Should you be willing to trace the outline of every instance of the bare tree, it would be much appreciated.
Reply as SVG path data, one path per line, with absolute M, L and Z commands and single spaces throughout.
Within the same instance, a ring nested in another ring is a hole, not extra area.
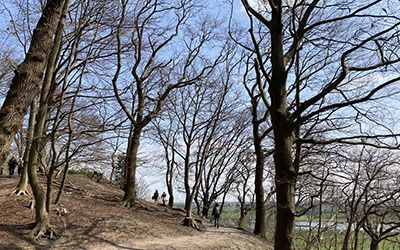
M 53 231 L 50 226 L 49 209 L 49 205 L 46 205 L 46 193 L 39 182 L 37 175 L 37 169 L 39 152 L 43 147 L 44 143 L 43 136 L 45 129 L 46 120 L 48 113 L 48 108 L 49 92 L 53 79 L 52 79 L 59 49 L 61 45 L 64 18 L 67 14 L 69 7 L 69 1 L 67 0 L 63 3 L 62 14 L 58 22 L 57 28 L 54 40 L 54 44 L 47 62 L 46 68 L 46 72 L 41 90 L 38 112 L 36 116 L 36 121 L 33 134 L 32 143 L 29 148 L 28 171 L 29 180 L 35 199 L 36 220 L 34 229 L 31 231 L 30 236 L 36 239 L 39 237 L 47 235 L 51 238 L 53 235 Z
M 127 177 L 125 193 L 122 204 L 129 207 L 135 204 L 135 183 L 137 163 L 137 156 L 143 129 L 159 114 L 168 96 L 173 90 L 187 86 L 206 77 L 220 60 L 220 55 L 210 61 L 203 57 L 203 50 L 214 37 L 215 25 L 205 20 L 199 24 L 200 32 L 194 32 L 188 24 L 192 12 L 198 10 L 193 1 L 152 1 L 131 3 L 127 1 L 121 1 L 121 18 L 116 32 L 117 42 L 117 67 L 112 81 L 116 99 L 131 123 L 132 127 L 128 144 L 126 157 Z M 131 59 L 124 60 L 121 49 L 128 38 L 133 48 L 133 64 L 130 69 L 131 77 L 130 83 L 121 86 L 118 82 L 123 69 L 123 63 Z M 171 21 L 167 23 L 161 20 L 166 16 L 171 17 Z M 172 44 L 182 50 L 176 53 L 170 53 L 174 51 Z M 133 13 L 127 13 L 127 5 L 132 6 Z M 129 90 L 126 95 L 120 91 L 124 89 Z M 130 37 L 121 36 L 128 33 Z M 185 35 L 179 34 L 185 31 Z M 125 17 L 129 14 L 129 19 Z
M 210 145 L 208 152 L 205 156 L 204 166 L 202 169 L 202 180 L 200 184 L 198 196 L 201 198 L 203 206 L 202 213 L 203 217 L 208 218 L 209 210 L 213 202 L 217 200 L 220 196 L 229 192 L 233 183 L 238 178 L 238 167 L 241 156 L 240 152 L 249 147 L 248 140 L 248 126 L 246 116 L 237 109 L 238 105 L 232 100 L 231 107 L 225 107 L 224 113 L 225 112 L 233 117 L 222 118 L 217 127 L 216 132 L 213 136 L 213 141 Z
M 346 159 L 342 164 L 341 170 L 338 174 L 341 178 L 337 180 L 343 192 L 343 201 L 340 212 L 346 213 L 347 228 L 345 232 L 342 249 L 348 248 L 357 249 L 359 246 L 359 234 L 362 228 L 371 238 L 371 249 L 378 249 L 378 244 L 383 240 L 397 235 L 399 226 L 398 212 L 396 206 L 400 194 L 400 190 L 392 186 L 396 181 L 396 176 L 392 174 L 399 166 L 396 156 L 389 151 L 378 150 L 363 146 L 360 150 L 354 150 Z
M 302 126 L 312 119 L 319 119 L 321 124 L 326 122 L 328 117 L 342 115 L 349 118 L 348 121 L 356 119 L 374 123 L 370 118 L 370 113 L 363 112 L 362 104 L 367 106 L 376 100 L 397 94 L 393 88 L 400 79 L 396 70 L 390 67 L 399 63 L 397 40 L 399 36 L 398 28 L 399 22 L 396 13 L 386 13 L 386 1 L 369 1 L 361 5 L 344 2 L 326 5 L 324 1 L 273 1 L 263 2 L 256 7 L 245 0 L 241 0 L 250 22 L 249 34 L 252 45 L 249 49 L 254 53 L 258 67 L 254 67 L 261 74 L 262 80 L 259 89 L 263 94 L 263 103 L 269 112 L 274 136 L 274 152 L 275 180 L 277 200 L 277 220 L 275 234 L 275 249 L 294 249 L 293 237 L 295 212 L 294 207 L 295 188 L 300 165 L 298 161 L 302 144 L 323 141 L 307 132 L 301 132 Z M 365 138 L 369 143 L 380 147 L 378 140 L 399 135 L 395 131 L 387 129 L 385 133 L 375 130 L 366 135 L 363 126 L 353 137 L 337 133 L 323 142 L 361 143 L 360 138 Z M 367 13 L 381 8 L 385 9 L 373 16 Z M 334 122 L 337 129 L 348 129 L 345 125 Z M 382 77 L 383 72 L 391 72 L 393 76 L 388 78 Z M 351 118 L 343 113 L 351 110 Z M 392 144 L 387 140 L 386 146 L 397 146 Z M 374 82 L 362 86 L 362 82 Z M 383 129 L 383 123 L 375 122 Z M 390 25 L 381 25 L 383 20 Z M 387 90 L 390 94 L 388 95 L 381 90 Z
M 178 168 L 179 166 L 177 162 L 177 150 L 179 142 L 178 141 L 178 137 L 180 129 L 179 124 L 176 120 L 175 116 L 172 112 L 168 112 L 168 107 L 161 115 L 160 119 L 154 121 L 153 123 L 156 129 L 157 133 L 157 137 L 156 141 L 160 143 L 164 150 L 164 157 L 166 165 L 165 182 L 166 180 L 167 189 L 169 197 L 168 205 L 173 208 L 174 204 L 174 180 L 178 173 Z M 164 119 L 167 120 L 167 125 L 165 125 Z M 168 106 L 168 104 L 165 105 Z

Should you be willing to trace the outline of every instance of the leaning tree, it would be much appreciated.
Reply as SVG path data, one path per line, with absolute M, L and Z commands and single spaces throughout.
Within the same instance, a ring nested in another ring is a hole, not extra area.
M 22 124 L 23 118 L 29 107 L 33 99 L 39 92 L 41 87 L 42 79 L 49 54 L 54 44 L 53 36 L 54 36 L 62 11 L 64 0 L 48 0 L 43 10 L 43 12 L 32 34 L 30 45 L 24 60 L 15 70 L 15 74 L 13 78 L 7 95 L 0 110 L 0 165 L 4 164 L 8 154 L 11 143 Z

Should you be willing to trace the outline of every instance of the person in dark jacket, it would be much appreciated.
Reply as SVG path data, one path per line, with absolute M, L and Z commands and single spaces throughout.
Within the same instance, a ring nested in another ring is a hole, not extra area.
M 20 158 L 19 157 L 17 167 L 18 175 L 21 175 L 23 170 L 23 160 Z
M 158 204 L 159 196 L 158 190 L 155 190 L 154 195 L 153 193 L 152 199 L 155 204 Z
M 9 175 L 11 176 L 14 175 L 15 168 L 17 167 L 18 163 L 17 158 L 16 160 L 15 156 L 12 156 L 8 162 L 9 171 Z
M 217 228 L 219 228 L 220 222 L 219 224 L 220 220 L 221 207 L 219 203 L 215 203 L 215 205 L 213 209 L 212 214 L 214 218 L 214 226 Z

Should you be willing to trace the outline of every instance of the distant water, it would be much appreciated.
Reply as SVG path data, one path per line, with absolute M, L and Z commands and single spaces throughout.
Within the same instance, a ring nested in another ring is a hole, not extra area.
M 330 228 L 334 230 L 336 230 L 343 231 L 347 229 L 348 225 L 347 223 L 336 223 L 336 224 L 333 222 L 322 222 L 321 224 L 321 228 L 329 227 Z M 300 229 L 301 230 L 317 229 L 318 227 L 318 222 L 297 221 L 296 221 L 296 228 Z M 251 227 L 251 230 L 253 230 L 255 225 L 255 223 L 254 221 L 250 223 Z M 385 225 L 383 229 L 388 228 L 395 225 Z M 353 231 L 355 229 L 355 225 L 353 223 L 352 228 Z M 400 228 L 394 231 L 400 232 Z

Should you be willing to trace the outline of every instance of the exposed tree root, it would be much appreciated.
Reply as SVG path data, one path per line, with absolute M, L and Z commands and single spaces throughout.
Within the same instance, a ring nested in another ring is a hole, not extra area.
M 186 213 L 186 210 L 182 208 L 176 207 L 172 208 L 173 210 L 181 212 Z
M 69 214 L 68 210 L 63 206 L 61 204 L 57 204 L 57 207 L 55 209 L 56 215 L 60 216 L 64 216 L 68 214 Z
M 124 200 L 121 202 L 122 206 L 129 208 L 134 206 L 135 204 L 135 202 L 131 199 L 126 199 L 128 200 Z
M 194 228 L 198 230 L 200 230 L 199 226 L 197 225 L 196 220 L 190 217 L 186 217 L 181 223 L 182 225 Z
M 31 231 L 29 235 L 29 238 L 36 241 L 41 240 L 39 239 L 43 238 L 51 240 L 56 238 L 56 233 L 51 227 L 51 226 L 46 223 L 39 223 L 35 225 L 35 226 Z
M 14 195 L 19 196 L 30 196 L 30 194 L 27 190 L 23 189 L 21 189 L 17 188 L 13 190 L 10 194 L 10 196 Z
M 35 202 L 36 204 L 35 199 L 31 199 L 30 204 L 27 206 L 31 209 L 34 209 L 35 207 Z
M 132 208 L 130 207 L 146 210 L 148 210 L 148 208 L 144 205 L 138 202 L 133 200 L 134 199 L 127 199 L 129 200 L 125 200 L 121 201 L 121 205 L 128 208 Z

